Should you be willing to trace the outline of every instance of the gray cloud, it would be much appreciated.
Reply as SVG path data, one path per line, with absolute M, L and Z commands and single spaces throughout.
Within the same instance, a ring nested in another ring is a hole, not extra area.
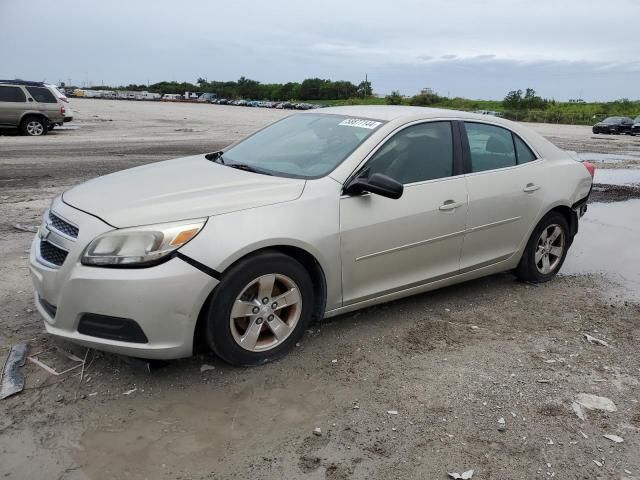
M 120 84 L 153 82 L 165 79 L 194 81 L 199 76 L 229 81 L 243 75 L 267 82 L 297 80 L 312 76 L 360 81 L 367 72 L 377 92 L 386 93 L 396 88 L 409 95 L 428 85 L 443 94 L 481 98 L 501 98 L 509 89 L 534 87 L 541 95 L 560 99 L 580 96 L 590 99 L 637 97 L 640 80 L 636 21 L 640 16 L 640 1 L 619 0 L 615 8 L 600 9 L 601 3 L 594 0 L 537 0 L 488 0 L 484 2 L 466 0 L 450 5 L 432 0 L 360 1 L 326 0 L 320 5 L 292 0 L 272 0 L 268 2 L 186 0 L 177 5 L 172 0 L 112 0 L 93 5 L 89 2 L 34 0 L 27 2 L 0 1 L 0 76 L 61 81 Z M 24 35 L 26 22 L 38 35 Z

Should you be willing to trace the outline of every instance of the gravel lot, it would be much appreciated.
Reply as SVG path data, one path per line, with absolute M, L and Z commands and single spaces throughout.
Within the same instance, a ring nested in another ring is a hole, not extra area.
M 602 176 L 626 185 L 599 185 L 561 277 L 539 286 L 517 282 L 510 274 L 498 275 L 349 314 L 313 325 L 293 354 L 277 362 L 253 369 L 235 369 L 206 354 L 160 366 L 56 343 L 44 333 L 42 322 L 33 305 L 26 257 L 33 233 L 16 229 L 16 225 L 36 226 L 51 197 L 86 179 L 125 168 L 179 156 L 215 150 L 290 112 L 214 105 L 72 100 L 76 121 L 41 138 L 26 138 L 4 132 L 0 137 L 0 364 L 13 344 L 24 341 L 47 364 L 61 371 L 76 363 L 63 354 L 67 351 L 87 360 L 84 367 L 56 377 L 29 362 L 25 365 L 26 387 L 23 392 L 0 402 L 0 477 L 12 479 L 297 479 L 446 479 L 448 473 L 475 469 L 473 479 L 558 478 L 640 478 L 640 267 L 640 204 L 637 183 L 624 181 L 626 173 Z M 574 150 L 609 170 L 640 168 L 640 137 L 592 135 L 589 126 L 530 125 L 562 148 Z M 606 397 L 617 405 L 615 413 L 589 409 L 582 421 L 571 407 L 581 392 Z M 606 342 L 608 346 L 586 341 L 585 333 Z M 616 444 L 602 435 L 619 435 L 625 442 Z

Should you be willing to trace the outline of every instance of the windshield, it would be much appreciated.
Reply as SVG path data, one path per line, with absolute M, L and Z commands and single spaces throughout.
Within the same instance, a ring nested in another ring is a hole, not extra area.
M 602 121 L 604 122 L 601 123 L 619 123 L 622 119 L 622 117 L 609 117 Z
M 300 178 L 316 178 L 324 176 L 334 169 L 384 122 L 376 120 L 324 114 L 297 114 L 286 118 L 260 131 L 244 140 L 224 153 L 224 164 L 230 165 L 239 164 L 251 167 L 257 171 L 261 171 L 281 176 Z

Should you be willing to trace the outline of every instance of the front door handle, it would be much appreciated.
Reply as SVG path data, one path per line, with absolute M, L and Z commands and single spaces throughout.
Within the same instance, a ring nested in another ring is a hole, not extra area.
M 541 188 L 540 186 L 533 183 L 529 183 L 524 187 L 523 191 L 527 193 L 531 193 L 536 191 L 540 189 Z
M 462 206 L 464 204 L 461 202 L 456 202 L 453 200 L 446 200 L 439 208 L 439 210 L 444 211 L 450 211 Z

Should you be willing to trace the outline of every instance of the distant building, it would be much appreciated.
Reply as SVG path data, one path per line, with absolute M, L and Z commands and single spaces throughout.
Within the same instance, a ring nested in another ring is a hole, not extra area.
M 434 90 L 432 88 L 424 87 L 420 92 L 421 95 L 431 95 L 435 94 Z

